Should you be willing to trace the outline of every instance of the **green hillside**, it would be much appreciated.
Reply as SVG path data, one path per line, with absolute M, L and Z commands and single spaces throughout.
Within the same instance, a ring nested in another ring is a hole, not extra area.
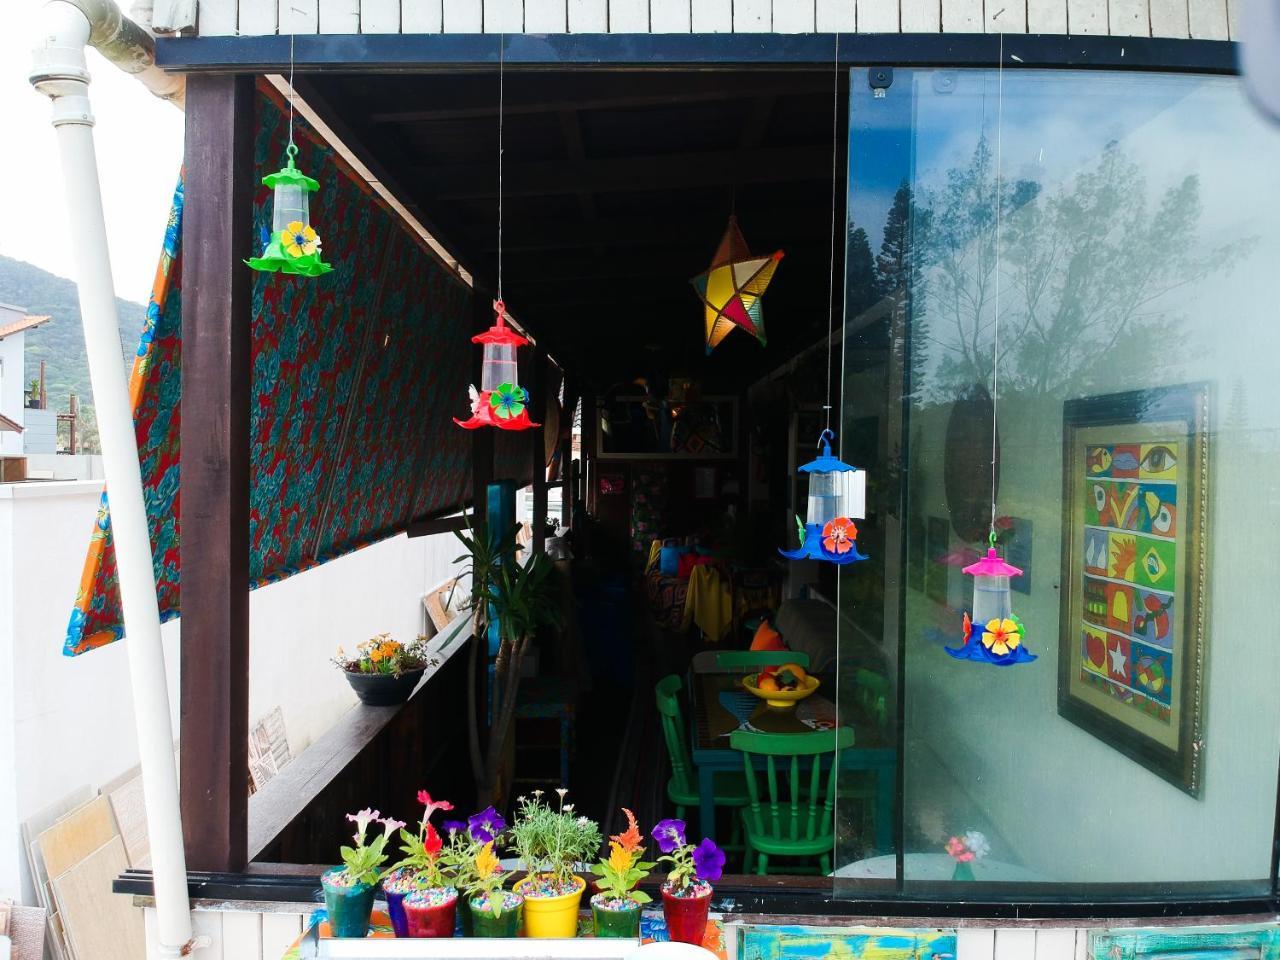
M 66 411 L 69 393 L 76 393 L 84 407 L 93 405 L 89 374 L 75 283 L 27 263 L 0 255 L 0 302 L 22 307 L 32 314 L 52 316 L 52 321 L 26 333 L 25 368 L 27 382 L 38 377 L 40 359 L 46 360 L 46 386 L 50 408 Z M 130 370 L 145 316 L 144 304 L 117 299 L 122 358 L 126 371 Z

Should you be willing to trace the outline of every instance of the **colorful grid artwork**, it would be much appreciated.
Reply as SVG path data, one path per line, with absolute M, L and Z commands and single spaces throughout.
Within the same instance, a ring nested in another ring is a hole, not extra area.
M 1205 649 L 1206 519 L 1208 498 L 1208 386 L 1188 384 L 1071 400 L 1064 405 L 1064 500 L 1061 628 L 1059 650 L 1059 713 L 1192 795 L 1198 795 L 1206 747 L 1202 732 Z
M 1172 439 L 1165 443 L 1109 444 L 1085 447 L 1083 477 L 1082 604 L 1080 610 L 1080 680 L 1167 724 L 1171 723 L 1176 620 L 1178 468 L 1185 455 L 1185 443 Z
M 313 200 L 312 219 L 322 230 L 333 272 L 315 279 L 254 272 L 252 292 L 252 391 L 250 421 L 250 577 L 254 587 L 271 583 L 394 534 L 414 519 L 455 511 L 470 494 L 470 439 L 451 424 L 452 400 L 465 393 L 471 367 L 471 294 L 300 118 L 295 118 L 296 161 L 322 184 Z M 162 255 L 130 382 L 162 620 L 179 615 L 179 437 L 181 382 L 181 234 L 183 191 L 180 183 L 165 234 Z M 63 650 L 74 656 L 121 638 L 123 630 L 107 495 L 103 497 Z M 254 166 L 261 175 L 278 167 L 289 136 L 283 100 L 265 83 L 258 86 Z M 254 234 L 269 232 L 271 190 L 261 185 L 254 196 Z

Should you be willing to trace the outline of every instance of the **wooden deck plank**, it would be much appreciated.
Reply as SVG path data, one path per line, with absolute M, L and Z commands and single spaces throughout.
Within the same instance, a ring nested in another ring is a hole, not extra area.
M 732 19 L 733 31 L 739 33 L 762 32 L 772 32 L 772 5 L 771 0 L 733 0 L 732 7 Z
M 488 33 L 508 33 L 517 34 L 524 32 L 524 8 L 522 0 L 483 0 L 483 32 Z
M 942 7 L 942 31 L 948 33 L 979 33 L 983 31 L 984 17 L 983 0 L 945 0 Z
M 525 0 L 525 32 L 532 34 L 554 34 L 568 32 L 568 17 L 566 0 Z
M 942 23 L 942 7 L 941 0 L 902 0 L 900 8 L 901 31 L 911 33 L 940 32 Z
M 1188 0 L 1188 7 L 1190 34 L 1193 39 L 1224 40 L 1228 38 L 1228 20 L 1225 0 Z
M 816 23 L 817 32 L 852 32 L 856 30 L 856 0 L 817 0 L 815 13 Z
M 1151 36 L 1151 29 L 1149 0 L 1109 0 L 1109 33 L 1114 36 Z
M 891 33 L 898 32 L 900 28 L 899 9 L 898 0 L 856 0 L 856 20 L 858 32 L 869 33 Z
M 1187 0 L 1149 0 L 1149 14 L 1151 25 L 1152 36 L 1185 39 L 1190 37 Z
M 213 36 L 236 35 L 238 25 L 238 8 L 237 0 L 201 0 L 198 9 L 198 29 L 201 36 Z
M 317 33 L 319 29 L 319 17 L 318 0 L 279 0 L 278 14 L 279 32 L 283 34 L 293 33 L 300 34 Z
M 608 0 L 608 28 L 610 33 L 647 33 L 649 29 L 649 13 L 648 0 Z
M 1108 19 L 1107 0 L 1068 0 L 1068 30 L 1070 34 L 1097 35 L 1105 35 L 1108 30 Z
M 401 32 L 407 34 L 424 33 L 438 33 L 443 31 L 443 11 L 442 0 L 403 0 L 401 7 Z
M 1027 0 L 1028 31 L 1032 33 L 1065 34 L 1067 29 L 1067 0 Z
M 481 0 L 443 0 L 443 30 L 447 33 L 478 33 L 483 31 L 483 10 Z

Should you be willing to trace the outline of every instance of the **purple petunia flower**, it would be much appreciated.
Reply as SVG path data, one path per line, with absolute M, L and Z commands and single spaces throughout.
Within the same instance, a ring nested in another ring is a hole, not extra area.
M 724 852 L 709 838 L 704 838 L 694 850 L 692 854 L 698 879 L 708 882 L 713 882 L 719 880 L 722 874 L 726 857 Z
M 469 831 L 472 838 L 477 841 L 483 843 L 490 842 L 506 828 L 505 819 L 490 805 L 483 811 L 468 818 Z
M 684 821 L 677 819 L 664 819 L 654 826 L 652 835 L 662 853 L 671 854 L 678 847 L 686 844 L 686 825 Z
M 460 832 L 467 828 L 467 823 L 463 821 L 453 820 L 448 820 L 443 822 L 443 829 L 449 834 Z

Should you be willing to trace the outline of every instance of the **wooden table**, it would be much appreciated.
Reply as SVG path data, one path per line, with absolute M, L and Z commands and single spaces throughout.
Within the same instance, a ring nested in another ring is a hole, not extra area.
M 743 755 L 728 746 L 729 733 L 750 723 L 751 727 L 767 731 L 804 733 L 836 726 L 836 705 L 821 693 L 815 693 L 787 711 L 766 710 L 764 703 L 740 687 L 741 674 L 717 672 L 712 659 L 699 657 L 693 662 L 689 685 L 691 706 L 691 758 L 698 772 L 702 833 L 715 840 L 714 776 L 719 771 L 741 771 Z M 891 852 L 897 756 L 896 748 L 886 741 L 879 728 L 854 714 L 850 726 L 854 729 L 855 747 L 841 751 L 840 764 L 843 771 L 870 771 L 875 775 L 875 844 L 878 851 Z

